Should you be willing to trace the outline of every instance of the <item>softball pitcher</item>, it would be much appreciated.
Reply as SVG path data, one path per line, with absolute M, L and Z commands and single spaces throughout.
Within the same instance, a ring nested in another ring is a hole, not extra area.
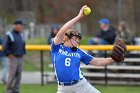
M 96 58 L 89 55 L 85 52 L 77 47 L 78 45 L 79 47 L 79 41 L 82 37 L 80 33 L 79 32 L 69 28 L 71 28 L 71 27 L 86 15 L 83 14 L 84 8 L 88 7 L 86 5 L 82 7 L 79 13 L 76 17 L 69 21 L 60 29 L 51 45 L 51 57 L 54 68 L 56 75 L 58 84 L 58 88 L 57 93 L 100 93 L 100 91 L 99 91 L 89 83 L 87 81 L 84 77 L 80 69 L 80 62 L 82 62 L 87 65 L 89 64 L 97 66 L 102 66 L 110 64 L 112 64 L 114 61 L 119 62 L 123 60 L 124 60 L 124 55 L 126 48 L 125 44 L 123 42 L 119 41 L 116 42 L 112 51 L 111 56 L 110 58 Z

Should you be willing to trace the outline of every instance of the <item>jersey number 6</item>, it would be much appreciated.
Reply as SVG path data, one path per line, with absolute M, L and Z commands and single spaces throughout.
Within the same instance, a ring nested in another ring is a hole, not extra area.
M 65 61 L 65 66 L 67 66 L 67 67 L 71 65 L 70 61 L 72 60 L 70 58 L 66 58 Z

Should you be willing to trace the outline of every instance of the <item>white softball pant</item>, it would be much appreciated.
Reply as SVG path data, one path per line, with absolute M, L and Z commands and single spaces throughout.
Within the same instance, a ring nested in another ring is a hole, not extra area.
M 84 77 L 83 79 L 76 84 L 69 86 L 64 86 L 58 85 L 58 89 L 57 93 L 102 93 L 99 91 L 89 83 L 87 81 Z

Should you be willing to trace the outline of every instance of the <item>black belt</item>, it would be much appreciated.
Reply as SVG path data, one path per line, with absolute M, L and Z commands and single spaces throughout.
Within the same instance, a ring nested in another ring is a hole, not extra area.
M 59 82 L 58 84 L 62 86 L 70 86 L 76 84 L 84 78 L 80 78 L 82 79 L 71 81 L 73 82 Z
M 17 58 L 24 57 L 21 55 L 15 55 L 15 57 L 19 57 Z

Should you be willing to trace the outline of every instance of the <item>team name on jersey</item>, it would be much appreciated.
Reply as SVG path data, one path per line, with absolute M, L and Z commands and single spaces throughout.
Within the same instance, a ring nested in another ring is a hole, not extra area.
M 59 53 L 63 55 L 72 57 L 76 57 L 80 58 L 80 54 L 78 53 L 70 53 L 67 51 L 65 51 L 61 49 L 59 49 Z

